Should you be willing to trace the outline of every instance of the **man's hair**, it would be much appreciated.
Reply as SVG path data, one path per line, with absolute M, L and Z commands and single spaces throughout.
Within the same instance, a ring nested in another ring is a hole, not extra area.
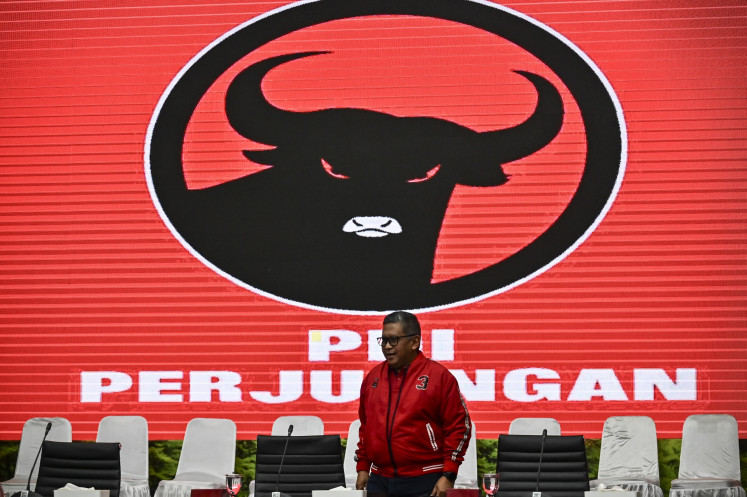
M 401 323 L 403 330 L 406 335 L 415 334 L 419 336 L 421 335 L 421 331 L 420 324 L 417 318 L 414 314 L 404 311 L 395 311 L 386 316 L 383 321 L 383 325 L 394 323 Z

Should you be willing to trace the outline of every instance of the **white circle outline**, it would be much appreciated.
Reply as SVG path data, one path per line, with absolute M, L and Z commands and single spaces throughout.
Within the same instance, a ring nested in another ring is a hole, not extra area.
M 607 215 L 619 192 L 626 169 L 628 145 L 627 132 L 622 107 L 612 86 L 597 65 L 582 50 L 560 33 L 535 19 L 513 9 L 484 0 L 466 0 L 466 1 L 490 7 L 520 18 L 540 28 L 556 38 L 572 50 L 590 67 L 607 91 L 615 108 L 619 124 L 621 145 L 620 160 L 618 172 L 613 188 L 603 208 L 584 233 L 560 255 L 528 275 L 498 289 L 473 297 L 437 306 L 409 309 L 412 313 L 426 313 L 458 307 L 481 301 L 508 291 L 540 275 L 562 261 L 588 239 Z M 157 103 L 147 129 L 144 153 L 144 166 L 148 190 L 159 215 L 174 236 L 190 253 L 211 270 L 235 284 L 267 298 L 287 304 L 307 309 L 349 315 L 384 315 L 397 309 L 384 311 L 372 310 L 361 311 L 318 306 L 296 301 L 275 295 L 252 286 L 230 275 L 205 258 L 186 241 L 172 224 L 158 200 L 152 178 L 150 156 L 153 129 L 165 102 L 176 85 L 189 69 L 215 46 L 233 34 L 261 20 L 284 11 L 304 5 L 321 2 L 325 0 L 302 0 L 266 12 L 239 25 L 220 36 L 195 55 L 177 74 L 171 81 Z

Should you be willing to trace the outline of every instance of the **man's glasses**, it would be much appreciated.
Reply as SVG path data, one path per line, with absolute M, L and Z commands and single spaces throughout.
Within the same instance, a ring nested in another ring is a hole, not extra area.
M 377 337 L 377 342 L 379 346 L 383 346 L 387 344 L 393 347 L 396 347 L 400 338 L 407 338 L 417 336 L 417 334 L 411 334 L 407 335 L 400 336 L 382 337 Z

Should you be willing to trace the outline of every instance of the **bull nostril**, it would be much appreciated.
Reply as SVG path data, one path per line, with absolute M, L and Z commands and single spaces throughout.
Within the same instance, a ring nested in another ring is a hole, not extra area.
M 368 238 L 377 238 L 386 236 L 392 234 L 397 234 L 402 232 L 402 227 L 396 219 L 388 216 L 356 216 L 349 219 L 343 227 L 343 232 L 350 233 L 354 233 L 360 236 Z

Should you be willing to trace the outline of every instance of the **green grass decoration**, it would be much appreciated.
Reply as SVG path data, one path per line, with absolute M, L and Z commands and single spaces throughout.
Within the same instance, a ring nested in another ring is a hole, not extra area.
M 149 441 L 149 458 L 150 466 L 149 483 L 153 493 L 161 480 L 174 478 L 183 441 L 177 440 L 169 441 Z M 671 482 L 678 474 L 681 439 L 659 439 L 657 444 L 659 461 L 660 481 L 664 495 L 668 495 Z M 256 462 L 256 440 L 238 440 L 236 448 L 236 471 L 244 476 L 246 482 L 237 496 L 248 497 L 248 482 L 254 478 L 254 470 Z M 495 471 L 498 451 L 497 439 L 477 439 L 478 475 L 481 479 L 483 473 Z M 19 441 L 0 441 L 0 482 L 13 478 L 19 445 Z M 600 439 L 587 439 L 585 441 L 590 480 L 597 477 L 601 443 Z M 741 477 L 743 484 L 747 481 L 747 443 L 740 442 Z M 346 449 L 347 439 L 342 439 L 343 453 Z

